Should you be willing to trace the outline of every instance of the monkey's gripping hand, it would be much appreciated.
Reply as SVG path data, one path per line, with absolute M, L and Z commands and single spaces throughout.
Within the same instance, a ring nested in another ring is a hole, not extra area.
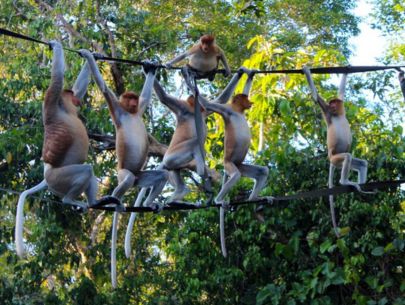
M 57 48 L 63 49 L 62 48 L 62 46 L 60 42 L 55 40 L 52 40 L 48 42 L 49 48 L 53 50 Z
M 87 59 L 89 58 L 93 58 L 93 55 L 89 50 L 85 49 L 81 49 L 77 52 L 79 52 L 80 56 Z
M 147 60 L 145 60 L 142 65 L 144 73 L 147 74 L 150 72 L 151 73 L 155 74 L 157 69 L 157 64 L 155 62 Z
M 243 66 L 242 66 L 238 68 L 237 72 L 239 76 L 243 75 L 244 73 L 248 74 L 250 70 Z

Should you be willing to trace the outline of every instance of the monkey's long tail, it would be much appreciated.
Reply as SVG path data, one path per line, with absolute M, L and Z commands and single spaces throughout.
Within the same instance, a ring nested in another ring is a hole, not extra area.
M 47 188 L 47 183 L 44 178 L 38 185 L 37 185 L 21 193 L 21 194 L 18 201 L 16 217 L 15 237 L 16 249 L 17 255 L 22 258 L 23 257 L 25 252 L 24 247 L 23 237 L 24 215 L 24 206 L 25 200 L 27 196 Z
M 334 204 L 334 200 L 333 195 L 329 195 L 329 200 L 330 210 L 332 221 L 333 226 L 336 236 L 339 237 L 339 232 L 336 221 L 335 211 Z M 333 177 L 335 168 L 331 163 L 330 165 L 329 173 L 328 186 L 329 188 L 333 188 Z
M 119 220 L 119 214 L 118 212 L 114 212 L 113 219 L 112 231 L 111 250 L 111 277 L 112 287 L 115 288 L 117 287 L 116 266 L 116 251 L 117 235 Z
M 136 217 L 136 213 L 131 213 L 130 219 L 127 228 L 125 238 L 125 254 L 127 258 L 130 258 L 131 252 L 131 236 L 134 224 Z M 139 207 L 146 192 L 147 188 L 142 188 L 139 194 L 138 195 L 134 205 L 135 207 Z
M 225 238 L 224 217 L 225 219 L 225 209 L 224 207 L 220 207 L 220 233 L 221 249 L 222 253 L 225 258 L 227 257 L 227 252 Z

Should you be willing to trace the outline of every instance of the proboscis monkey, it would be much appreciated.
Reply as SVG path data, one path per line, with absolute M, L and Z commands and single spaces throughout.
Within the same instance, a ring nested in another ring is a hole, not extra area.
M 350 127 L 346 116 L 343 102 L 347 78 L 347 74 L 343 74 L 338 92 L 338 98 L 331 99 L 327 104 L 324 100 L 318 93 L 313 81 L 310 70 L 307 66 L 302 69 L 306 76 L 309 86 L 311 90 L 312 98 L 320 107 L 322 111 L 324 119 L 327 125 L 327 139 L 328 157 L 330 161 L 329 177 L 328 182 L 330 188 L 333 188 L 333 176 L 335 168 L 341 168 L 341 173 L 340 184 L 354 186 L 358 191 L 363 192 L 359 185 L 365 183 L 367 178 L 367 172 L 368 164 L 366 160 L 355 158 L 350 153 L 352 141 L 352 136 Z M 329 200 L 333 226 L 337 237 L 339 233 L 336 222 L 334 209 L 333 196 L 329 196 Z M 358 171 L 358 183 L 349 181 L 349 174 L 351 169 Z
M 186 101 L 174 97 L 166 93 L 158 81 L 155 79 L 154 84 L 154 88 L 159 100 L 171 110 L 175 114 L 177 123 L 176 127 L 169 146 L 159 167 L 169 170 L 171 177 L 171 181 L 176 189 L 170 198 L 168 202 L 179 201 L 190 191 L 180 176 L 180 170 L 189 166 L 191 161 L 196 164 L 196 170 L 199 175 L 203 177 L 205 164 L 199 148 L 199 140 L 197 136 L 194 111 L 194 96 L 189 96 Z M 242 66 L 237 73 L 235 73 L 231 80 L 223 91 L 212 103 L 223 104 L 227 102 L 233 93 L 240 78 L 247 69 Z M 132 213 L 128 224 L 125 241 L 125 252 L 127 257 L 130 257 L 131 249 L 130 239 L 136 215 L 136 213 Z M 201 109 L 204 122 L 206 117 L 213 112 L 205 110 Z M 206 135 L 206 124 L 204 123 L 202 127 L 203 141 L 205 141 Z M 140 197 L 144 195 L 144 189 L 138 196 Z M 138 198 L 136 203 L 140 204 Z
M 119 200 L 108 195 L 97 201 L 98 184 L 91 165 L 83 164 L 87 158 L 89 143 L 86 127 L 78 117 L 77 109 L 87 90 L 90 73 L 89 66 L 85 63 L 74 85 L 72 90 L 63 90 L 65 64 L 63 50 L 61 44 L 55 40 L 49 43 L 53 50 L 53 56 L 50 85 L 46 93 L 43 108 L 43 122 L 45 131 L 42 157 L 44 161 L 44 180 L 36 186 L 22 193 L 18 202 L 15 235 L 17 253 L 21 258 L 24 254 L 23 235 L 23 209 L 26 196 L 48 187 L 53 193 L 63 198 L 61 203 L 72 205 L 86 211 L 88 207 L 110 203 L 119 204 Z M 88 203 L 79 202 L 75 199 L 85 191 Z
M 231 72 L 229 65 L 228 65 L 226 57 L 222 49 L 216 44 L 214 36 L 206 34 L 200 37 L 199 42 L 194 45 L 190 49 L 174 58 L 165 65 L 169 66 L 169 67 L 173 65 L 186 58 L 188 58 L 189 62 L 187 66 L 188 69 L 183 69 L 183 74 L 187 82 L 189 83 L 190 73 L 194 73 L 197 77 L 202 78 L 207 78 L 212 81 L 216 75 L 212 72 L 217 69 L 220 61 L 221 61 L 225 69 L 225 76 L 229 76 Z
M 159 210 L 161 206 L 152 202 L 161 192 L 167 180 L 168 175 L 166 170 L 143 170 L 147 157 L 149 141 L 148 136 L 142 116 L 151 101 L 152 89 L 155 76 L 155 69 L 153 65 L 144 65 L 144 69 L 146 74 L 146 79 L 140 97 L 132 92 L 124 92 L 119 99 L 116 96 L 108 87 L 103 79 L 92 53 L 87 50 L 80 50 L 81 55 L 87 59 L 89 65 L 97 85 L 103 94 L 107 102 L 109 109 L 116 131 L 116 150 L 118 162 L 118 186 L 113 190 L 113 195 L 121 199 L 127 190 L 135 185 L 144 188 L 152 188 L 143 205 Z M 117 286 L 116 275 L 116 243 L 119 218 L 119 213 L 115 211 L 114 215 L 112 232 L 111 267 L 111 275 L 113 288 Z
M 269 171 L 267 167 L 243 163 L 249 149 L 251 140 L 251 133 L 245 115 L 245 111 L 251 108 L 252 104 L 248 97 L 252 83 L 255 71 L 247 70 L 248 77 L 242 94 L 238 94 L 233 97 L 230 104 L 223 105 L 210 103 L 203 97 L 199 97 L 199 101 L 206 110 L 219 113 L 224 118 L 225 128 L 224 153 L 224 165 L 226 174 L 230 178 L 223 184 L 219 193 L 214 201 L 223 205 L 220 210 L 220 222 L 221 244 L 222 252 L 225 258 L 227 254 L 225 244 L 224 221 L 224 208 L 225 203 L 224 199 L 226 195 L 242 176 L 246 176 L 255 180 L 254 186 L 251 194 L 248 200 L 252 200 L 256 199 L 259 193 L 265 185 Z

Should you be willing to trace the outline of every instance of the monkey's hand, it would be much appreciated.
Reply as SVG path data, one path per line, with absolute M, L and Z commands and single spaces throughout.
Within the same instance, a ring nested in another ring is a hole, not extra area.
M 86 58 L 86 59 L 93 58 L 93 56 L 91 52 L 89 50 L 85 49 L 81 49 L 78 51 L 81 57 Z
M 101 53 L 97 52 L 92 52 L 92 54 L 95 60 L 103 59 L 104 57 L 105 56 Z
M 244 73 L 248 74 L 250 70 L 243 66 L 241 66 L 237 71 L 237 72 L 240 76 Z
M 52 40 L 48 42 L 48 44 L 50 48 L 50 49 L 54 50 L 56 48 L 62 48 L 62 46 L 60 42 L 55 40 Z
M 252 79 L 253 78 L 255 74 L 257 74 L 259 70 L 255 69 L 251 69 L 253 70 L 249 70 L 249 72 L 247 74 L 249 79 Z
M 150 73 L 148 72 L 155 74 L 156 72 L 157 66 L 154 62 L 146 60 L 147 61 L 143 61 L 143 70 L 145 74 Z
M 306 74 L 310 73 L 310 69 L 306 66 L 303 66 L 302 69 L 305 74 Z

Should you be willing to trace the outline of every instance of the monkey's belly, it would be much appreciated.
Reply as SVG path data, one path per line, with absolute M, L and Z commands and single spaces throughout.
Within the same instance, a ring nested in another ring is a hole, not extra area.
M 203 58 L 195 56 L 191 56 L 190 58 L 189 65 L 193 68 L 199 71 L 204 72 L 209 72 L 216 69 L 218 65 L 218 61 L 216 56 L 211 56 L 203 57 Z
M 250 145 L 251 139 L 251 135 L 250 130 L 245 119 L 241 120 L 236 120 L 226 126 L 225 147 L 225 158 L 235 163 L 242 163 L 246 156 L 248 152 Z
M 118 162 L 119 168 L 124 168 L 129 170 L 134 173 L 135 173 L 142 169 L 147 157 L 148 150 L 149 144 L 145 127 L 142 121 L 136 119 L 132 119 L 131 121 L 124 122 L 122 127 L 118 130 L 117 137 L 117 152 Z
M 332 152 L 332 154 L 342 153 L 349 152 L 351 147 L 352 139 L 350 128 L 348 124 L 344 124 L 343 126 L 333 126 L 333 125 L 328 128 L 327 137 L 328 146 L 328 150 Z

